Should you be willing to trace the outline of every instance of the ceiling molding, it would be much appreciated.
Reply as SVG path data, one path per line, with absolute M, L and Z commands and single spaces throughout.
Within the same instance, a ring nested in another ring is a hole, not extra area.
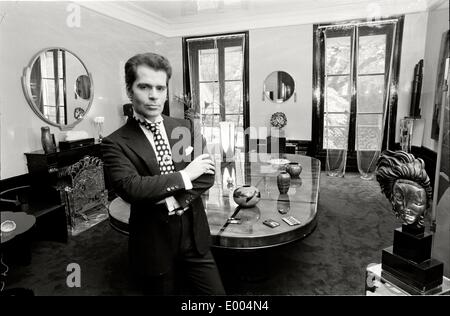
M 87 1 L 77 1 L 76 3 L 80 6 L 104 15 L 121 21 L 167 37 L 171 37 L 167 33 L 169 21 L 155 14 L 150 15 L 148 12 L 143 12 L 137 9 L 125 2 L 115 2 L 109 1 L 105 2 Z
M 430 11 L 434 10 L 438 10 L 442 9 L 449 8 L 449 1 L 447 0 L 428 0 L 428 4 L 427 9 Z
M 263 28 L 328 22 L 388 16 L 426 11 L 441 5 L 448 0 L 378 0 L 336 1 L 331 7 L 330 2 L 317 1 L 303 2 L 301 8 L 296 6 L 282 12 L 263 13 L 250 10 L 204 14 L 195 14 L 170 18 L 165 18 L 145 8 L 145 2 L 131 2 L 127 1 L 115 2 L 94 2 L 82 1 L 76 2 L 81 6 L 107 16 L 167 37 L 202 35 L 208 33 L 219 33 Z M 334 13 L 331 18 L 330 12 Z

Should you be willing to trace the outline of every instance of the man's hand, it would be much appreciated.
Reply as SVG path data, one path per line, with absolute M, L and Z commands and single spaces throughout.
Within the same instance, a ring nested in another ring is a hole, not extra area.
M 215 172 L 215 167 L 214 163 L 209 154 L 202 154 L 197 157 L 183 170 L 189 177 L 192 182 L 203 174 L 214 174 Z

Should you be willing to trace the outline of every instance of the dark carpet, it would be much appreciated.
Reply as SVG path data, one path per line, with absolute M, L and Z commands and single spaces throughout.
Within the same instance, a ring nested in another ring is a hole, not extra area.
M 381 259 L 381 249 L 392 245 L 393 230 L 400 225 L 390 213 L 390 205 L 381 193 L 377 182 L 361 180 L 357 174 L 348 174 L 343 178 L 331 178 L 322 173 L 321 177 L 317 227 L 313 233 L 304 239 L 278 248 L 255 252 L 240 253 L 223 251 L 214 251 L 222 275 L 227 293 L 233 295 L 364 295 L 366 266 L 371 263 L 379 263 Z M 32 289 L 35 295 L 140 295 L 141 291 L 131 280 L 128 266 L 127 247 L 127 237 L 115 231 L 105 221 L 77 236 L 70 237 L 67 244 L 48 241 L 35 241 L 32 245 L 32 260 L 30 266 L 13 265 L 8 272 L 6 289 L 19 287 Z M 81 287 L 69 288 L 66 283 L 66 279 L 69 274 L 66 270 L 69 263 L 77 263 L 81 268 Z

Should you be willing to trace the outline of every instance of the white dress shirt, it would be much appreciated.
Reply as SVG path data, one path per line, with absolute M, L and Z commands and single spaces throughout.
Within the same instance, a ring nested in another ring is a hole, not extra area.
M 159 130 L 161 136 L 168 145 L 169 154 L 172 155 L 170 144 L 166 131 L 163 118 L 161 115 L 152 122 L 145 118 L 141 115 L 135 112 L 134 117 L 139 120 L 148 122 L 149 123 L 157 123 L 161 122 Z M 170 196 L 157 203 L 164 202 L 167 206 L 169 213 L 176 209 L 181 207 L 179 203 L 173 196 Z M 140 124 L 139 123 L 140 128 L 144 133 L 151 145 L 155 153 L 155 156 L 157 156 L 157 153 L 153 135 L 153 133 L 149 130 Z M 192 182 L 184 171 L 177 171 L 181 174 L 184 184 L 186 190 L 189 190 L 193 188 Z

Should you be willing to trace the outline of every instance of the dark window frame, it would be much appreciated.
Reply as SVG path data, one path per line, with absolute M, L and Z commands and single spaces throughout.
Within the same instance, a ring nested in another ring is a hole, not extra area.
M 323 149 L 324 108 L 319 105 L 324 104 L 324 85 L 325 45 L 324 39 L 319 28 L 323 26 L 358 23 L 366 22 L 363 20 L 340 22 L 338 23 L 315 24 L 313 27 L 313 91 L 312 114 L 312 141 L 309 150 L 311 154 L 322 161 L 322 166 L 325 167 L 326 151 L 327 150 Z M 379 21 L 397 19 L 396 35 L 394 45 L 392 52 L 393 56 L 393 61 L 391 77 L 391 87 L 386 87 L 391 90 L 387 118 L 388 123 L 385 126 L 383 137 L 382 149 L 391 148 L 395 148 L 395 139 L 397 111 L 399 76 L 404 18 L 404 16 L 393 16 Z M 356 112 L 356 89 L 355 91 L 357 76 L 355 75 L 351 80 L 352 89 L 350 102 L 351 110 L 349 130 L 349 144 L 355 144 Z M 351 145 L 347 154 L 347 171 L 358 171 L 357 165 L 356 152 Z M 357 61 L 350 66 L 356 68 Z M 386 44 L 390 45 L 388 39 Z M 355 68 L 352 72 L 356 74 Z M 352 49 L 351 54 L 355 54 Z
M 188 40 L 201 38 L 240 35 L 240 34 L 244 36 L 244 66 L 244 71 L 242 79 L 243 83 L 243 124 L 244 132 L 250 125 L 249 96 L 249 31 L 241 31 L 239 32 L 212 34 L 199 36 L 187 37 L 182 37 L 182 47 L 183 69 L 183 91 L 185 95 L 188 94 L 192 95 L 190 83 L 190 79 L 188 53 L 188 46 L 187 44 Z M 244 142 L 245 150 L 247 153 L 249 146 L 249 137 L 248 133 L 244 133 Z M 219 54 L 223 52 L 226 46 L 219 46 L 218 44 Z M 220 113 L 221 117 L 225 117 L 225 109 L 220 108 Z M 221 104 L 225 104 L 223 97 L 224 93 L 221 93 L 220 98 Z M 219 84 L 225 83 L 225 78 L 219 78 Z M 225 72 L 223 68 L 223 71 L 219 71 L 219 75 L 225 75 Z M 220 63 L 218 67 L 224 68 L 224 64 Z M 225 91 L 224 87 L 221 87 L 220 91 Z M 224 60 L 223 56 L 218 61 Z M 230 42 L 234 41 L 230 38 Z

